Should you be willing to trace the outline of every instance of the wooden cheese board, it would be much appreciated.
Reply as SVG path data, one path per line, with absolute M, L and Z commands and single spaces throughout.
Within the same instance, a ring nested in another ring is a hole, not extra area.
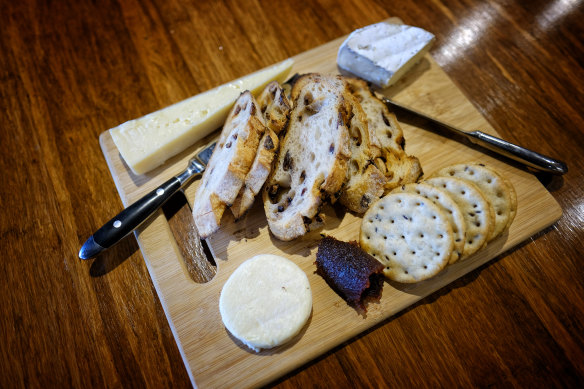
M 345 241 L 357 240 L 361 219 L 356 215 L 331 207 L 325 209 L 327 216 L 324 228 L 291 242 L 281 242 L 270 235 L 261 202 L 257 201 L 250 213 L 237 223 L 227 211 L 222 229 L 207 241 L 218 267 L 215 276 L 206 283 L 196 282 L 190 276 L 165 214 L 160 210 L 135 233 L 152 279 L 194 386 L 205 387 L 235 386 L 240 387 L 258 386 L 272 381 L 352 338 L 487 262 L 551 225 L 561 217 L 561 208 L 551 195 L 531 173 L 445 137 L 402 122 L 406 140 L 406 151 L 418 157 L 425 172 L 430 173 L 447 164 L 470 161 L 479 161 L 495 168 L 514 183 L 518 198 L 518 211 L 510 230 L 472 257 L 449 266 L 435 278 L 416 284 L 404 285 L 385 282 L 381 302 L 369 305 L 366 315 L 362 315 L 346 304 L 315 272 L 314 260 L 321 232 Z M 218 307 L 220 291 L 227 278 L 242 262 L 259 253 L 270 253 L 284 256 L 298 264 L 308 275 L 313 294 L 313 311 L 308 323 L 299 335 L 286 345 L 257 353 L 250 350 L 229 334 L 222 323 Z M 383 94 L 399 102 L 458 127 L 470 130 L 478 129 L 493 135 L 498 135 L 430 56 L 426 55 L 405 77 Z M 125 164 L 107 131 L 100 135 L 100 143 L 109 168 L 124 205 L 129 205 L 167 179 L 183 170 L 190 156 L 206 142 L 202 140 L 149 174 L 136 177 Z M 294 57 L 294 72 L 316 72 L 337 74 L 336 54 L 343 37 Z M 191 206 L 198 181 L 193 181 L 184 191 Z

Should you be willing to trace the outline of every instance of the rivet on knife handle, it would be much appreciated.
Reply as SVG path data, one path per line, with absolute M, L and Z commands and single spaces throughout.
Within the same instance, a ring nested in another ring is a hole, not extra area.
M 181 188 L 180 182 L 175 176 L 125 209 L 106 223 L 89 238 L 82 247 L 79 253 L 80 259 L 89 259 L 97 255 L 104 250 L 114 245 L 134 230 L 159 208 L 175 193 Z
M 216 143 L 213 142 L 199 152 L 190 160 L 187 168 L 181 173 L 167 181 L 125 209 L 109 221 L 92 235 L 84 244 L 79 252 L 79 258 L 84 259 L 89 259 L 94 257 L 106 249 L 114 245 L 137 228 L 151 215 L 157 210 L 192 178 L 203 172 L 211 156 Z
M 494 136 L 478 131 L 468 132 L 442 122 L 436 119 L 410 108 L 383 97 L 382 100 L 392 111 L 400 110 L 421 118 L 446 130 L 465 137 L 472 143 L 477 144 L 498 154 L 514 160 L 532 168 L 549 173 L 561 175 L 567 173 L 568 169 L 567 165 L 563 162 L 514 144 Z

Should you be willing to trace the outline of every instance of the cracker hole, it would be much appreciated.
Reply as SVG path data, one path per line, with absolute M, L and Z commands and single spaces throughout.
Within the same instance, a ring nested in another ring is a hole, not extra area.
M 440 234 L 438 236 L 439 239 L 443 239 L 444 237 L 444 235 Z
M 465 195 L 466 193 L 463 189 L 461 192 L 462 195 Z
M 403 235 L 401 235 L 400 238 L 405 240 L 405 236 Z
M 481 224 L 482 223 L 478 222 L 474 224 L 478 227 L 482 226 L 481 225 Z

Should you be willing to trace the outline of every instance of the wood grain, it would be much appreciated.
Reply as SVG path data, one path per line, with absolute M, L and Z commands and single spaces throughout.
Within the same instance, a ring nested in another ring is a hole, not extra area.
M 535 177 L 530 174 L 452 140 L 409 125 L 404 125 L 407 151 L 418 157 L 424 170 L 429 174 L 447 165 L 475 160 L 492 167 L 513 182 L 518 197 L 518 214 L 508 233 L 468 259 L 449 267 L 437 277 L 414 285 L 386 284 L 380 302 L 370 307 L 365 316 L 346 305 L 315 272 L 316 249 L 322 233 L 347 241 L 358 240 L 361 218 L 339 208 L 328 210 L 323 229 L 317 230 L 291 242 L 280 242 L 269 233 L 261 201 L 237 223 L 228 211 L 224 218 L 222 229 L 207 240 L 218 267 L 216 274 L 204 286 L 189 270 L 188 253 L 176 247 L 185 244 L 182 230 L 190 231 L 190 226 L 172 228 L 174 222 L 165 213 L 139 229 L 136 234 L 141 250 L 186 364 L 193 377 L 193 384 L 200 387 L 222 387 L 234 382 L 244 386 L 255 386 L 268 383 L 383 321 L 539 232 L 559 219 L 562 213 L 558 204 Z M 273 254 L 290 258 L 308 274 L 313 294 L 313 310 L 309 325 L 289 344 L 256 354 L 232 337 L 221 323 L 218 302 L 222 286 L 237 267 L 257 253 Z M 428 54 L 424 59 L 393 87 L 381 92 L 399 102 L 462 128 L 481 128 L 486 132 L 498 136 Z M 206 140 L 199 142 L 152 173 L 147 177 L 135 177 L 122 159 L 108 131 L 99 136 L 103 151 L 121 196 L 126 203 L 131 203 L 182 170 L 194 153 L 206 144 Z M 337 74 L 336 54 L 344 36 L 293 57 L 294 65 L 291 74 L 310 72 Z M 186 187 L 185 193 L 192 205 L 198 181 Z M 196 237 L 188 237 L 187 245 Z M 188 213 L 188 206 L 181 211 Z
M 0 276 L 0 387 L 190 387 L 190 379 L 134 237 L 93 261 L 83 262 L 76 257 L 80 246 L 93 231 L 123 207 L 96 139 L 104 130 L 263 67 L 318 46 L 360 27 L 394 16 L 435 33 L 438 38 L 431 55 L 490 124 L 504 138 L 567 161 L 571 172 L 562 177 L 537 176 L 565 211 L 561 219 L 551 227 L 357 337 L 271 384 L 278 387 L 418 387 L 422 386 L 579 387 L 584 377 L 584 277 L 583 272 L 584 126 L 583 7 L 579 1 L 497 1 L 493 0 L 351 1 L 271 2 L 127 0 L 92 2 L 22 0 L 0 2 L 0 132 L 2 184 L 0 188 Z

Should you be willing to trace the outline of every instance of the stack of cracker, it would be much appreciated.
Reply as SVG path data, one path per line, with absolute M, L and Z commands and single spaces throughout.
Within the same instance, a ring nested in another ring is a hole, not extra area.
M 363 217 L 360 235 L 360 246 L 385 266 L 384 275 L 391 280 L 406 283 L 418 282 L 434 276 L 448 265 L 459 260 L 464 260 L 507 231 L 515 217 L 517 206 L 516 192 L 511 182 L 494 170 L 481 163 L 448 165 L 421 182 L 408 184 L 395 189 L 370 207 Z

